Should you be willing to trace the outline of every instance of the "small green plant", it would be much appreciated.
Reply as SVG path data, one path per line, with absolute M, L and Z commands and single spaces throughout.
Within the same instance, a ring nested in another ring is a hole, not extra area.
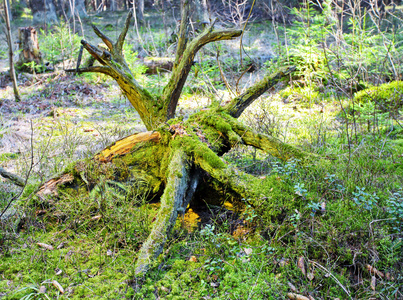
M 284 175 L 288 178 L 292 178 L 296 175 L 298 174 L 297 163 L 298 165 L 299 160 L 295 159 L 289 159 L 285 164 L 281 164 L 283 163 L 277 161 L 272 163 L 272 169 L 271 173 L 277 174 L 280 175 Z
M 294 185 L 294 189 L 295 193 L 296 194 L 301 197 L 305 198 L 307 194 L 307 189 L 305 189 L 305 184 L 303 183 L 298 183 Z
M 23 64 L 23 68 L 26 69 L 30 70 L 33 74 L 40 73 L 44 72 L 45 68 L 44 65 L 40 64 L 38 64 L 34 61 L 32 61 Z
M 401 189 L 391 195 L 387 200 L 387 209 L 389 214 L 396 219 L 392 222 L 394 225 L 394 229 L 400 231 L 402 230 L 403 220 L 403 189 Z
M 32 284 L 32 285 L 27 286 L 20 289 L 15 292 L 15 294 L 22 298 L 19 299 L 21 300 L 46 299 L 50 300 L 49 296 L 47 295 L 45 291 L 42 291 L 40 287 L 36 284 Z
M 360 207 L 364 207 L 367 210 L 372 210 L 377 203 L 378 203 L 379 197 L 377 197 L 376 193 L 371 194 L 366 192 L 365 191 L 365 187 L 359 188 L 361 187 L 356 186 L 356 191 L 351 193 L 354 195 L 353 199 L 355 204 Z
M 59 23 L 61 24 L 56 25 L 52 31 L 45 33 L 44 29 L 40 31 L 39 42 L 41 49 L 44 58 L 48 60 L 54 65 L 62 61 L 69 59 L 76 59 L 80 48 L 80 42 L 82 38 L 77 34 L 73 34 L 71 33 L 67 24 L 63 22 Z

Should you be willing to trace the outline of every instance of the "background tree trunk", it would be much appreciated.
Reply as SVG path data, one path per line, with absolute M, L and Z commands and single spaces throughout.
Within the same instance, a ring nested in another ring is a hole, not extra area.
M 84 18 L 88 17 L 87 11 L 86 9 L 85 0 L 74 0 L 74 7 L 72 8 L 70 8 L 70 14 L 78 15 L 80 18 Z
M 116 11 L 117 9 L 117 1 L 115 0 L 109 0 L 108 3 L 108 10 L 111 11 Z
M 13 55 L 13 51 L 12 46 L 13 48 L 10 20 L 8 0 L 4 0 L 5 13 L 6 29 L 6 35 L 9 51 L 9 56 L 10 74 L 13 84 L 13 88 L 16 101 L 20 101 L 20 96 L 15 72 L 14 67 Z
M 140 25 L 145 25 L 144 14 L 144 0 L 138 0 L 137 15 L 138 23 L 139 21 Z
M 33 17 L 33 23 L 36 24 L 50 23 L 50 24 L 58 22 L 58 18 L 56 12 L 56 7 L 53 1 L 54 0 L 31 0 L 30 2 L 30 6 L 32 11 Z
M 6 3 L 4 5 L 6 6 L 3 6 L 8 8 L 8 14 L 9 19 L 10 23 L 13 19 L 13 18 L 11 10 L 10 0 L 6 0 Z M 7 3 L 7 7 L 6 5 Z

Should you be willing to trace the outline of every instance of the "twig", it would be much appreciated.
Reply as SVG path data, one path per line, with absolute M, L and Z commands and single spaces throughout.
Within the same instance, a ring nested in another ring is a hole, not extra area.
M 32 119 L 31 122 L 31 163 L 23 185 L 23 187 L 19 194 L 15 196 L 10 200 L 5 208 L 2 212 L 0 216 L 0 221 L 1 219 L 5 213 L 9 208 L 11 206 L 12 202 L 19 198 L 23 193 L 27 184 L 28 180 L 33 169 L 34 163 L 33 144 L 33 128 Z
M 333 278 L 335 282 L 339 285 L 348 296 L 351 300 L 352 298 L 349 292 L 340 282 L 330 271 L 318 263 L 314 261 L 310 260 L 307 260 L 311 263 L 315 265 L 329 274 L 329 276 Z

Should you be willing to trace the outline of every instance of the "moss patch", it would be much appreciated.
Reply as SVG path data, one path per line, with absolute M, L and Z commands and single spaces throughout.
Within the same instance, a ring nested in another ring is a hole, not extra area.
M 373 87 L 357 92 L 354 97 L 354 101 L 359 104 L 374 102 L 383 112 L 387 112 L 391 111 L 396 112 L 403 107 L 403 81 L 394 81 L 389 83 L 383 84 L 376 87 Z

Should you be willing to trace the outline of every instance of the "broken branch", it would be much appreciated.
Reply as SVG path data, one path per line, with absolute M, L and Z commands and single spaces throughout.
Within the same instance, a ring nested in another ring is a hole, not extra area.
M 242 94 L 235 98 L 228 104 L 223 108 L 233 117 L 238 118 L 249 105 L 251 104 L 259 97 L 270 88 L 277 84 L 281 79 L 288 75 L 295 70 L 294 66 L 290 67 L 286 67 L 279 69 L 276 73 L 267 75 L 261 80 L 250 87 Z

